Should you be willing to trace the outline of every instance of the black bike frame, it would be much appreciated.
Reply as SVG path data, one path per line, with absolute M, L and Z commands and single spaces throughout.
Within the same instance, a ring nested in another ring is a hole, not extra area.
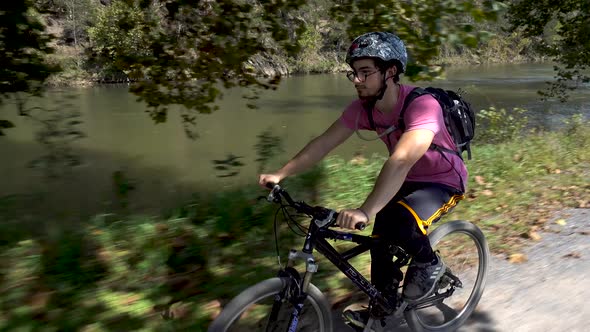
M 302 252 L 312 255 L 314 248 L 328 259 L 361 290 L 369 296 L 374 306 L 376 304 L 388 311 L 393 311 L 397 303 L 391 303 L 360 273 L 347 261 L 369 250 L 378 244 L 380 240 L 370 236 L 365 236 L 349 233 L 337 231 L 323 227 L 317 227 L 315 219 L 312 219 L 305 241 Z M 293 303 L 296 309 L 292 313 L 288 331 L 295 331 L 299 318 L 299 314 L 306 296 L 302 296 Z M 334 240 L 339 240 L 357 243 L 358 245 L 342 253 L 338 252 L 331 244 L 327 242 L 327 239 Z M 407 264 L 408 257 L 402 249 L 394 246 L 392 254 L 397 257 L 396 264 L 401 267 Z

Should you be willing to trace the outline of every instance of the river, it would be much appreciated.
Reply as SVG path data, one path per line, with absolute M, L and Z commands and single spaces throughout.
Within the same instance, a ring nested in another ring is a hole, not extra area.
M 87 215 L 109 210 L 114 200 L 112 173 L 120 170 L 136 187 L 130 194 L 131 208 L 136 211 L 156 211 L 161 207 L 174 205 L 194 192 L 211 192 L 233 186 L 247 184 L 255 185 L 258 164 L 255 146 L 261 133 L 266 132 L 280 139 L 284 152 L 272 160 L 273 165 L 278 165 L 302 148 L 309 139 L 319 134 L 338 117 L 342 110 L 356 96 L 353 87 L 343 74 L 325 74 L 284 78 L 278 91 L 265 92 L 258 102 L 258 109 L 248 109 L 239 90 L 228 91 L 219 103 L 220 110 L 210 115 L 199 115 L 196 128 L 200 138 L 191 141 L 184 134 L 177 112 L 170 111 L 167 123 L 155 125 L 146 113 L 143 104 L 136 101 L 136 97 L 128 93 L 126 85 L 69 89 L 71 108 L 80 111 L 83 123 L 80 127 L 87 137 L 75 143 L 75 153 L 81 157 L 82 164 L 72 169 L 68 176 L 59 179 L 47 180 L 39 169 L 27 167 L 28 162 L 42 155 L 45 151 L 34 139 L 35 122 L 18 116 L 14 105 L 6 104 L 0 107 L 0 114 L 15 123 L 17 127 L 6 131 L 7 136 L 0 139 L 2 185 L 0 189 L 0 196 L 40 194 L 43 199 L 30 199 L 28 204 L 38 208 L 59 206 L 62 211 L 82 211 Z M 574 93 L 569 103 L 542 102 L 537 92 L 555 75 L 550 64 L 525 64 L 450 68 L 446 79 L 426 84 L 455 89 L 462 88 L 477 110 L 492 105 L 499 107 L 522 107 L 528 109 L 533 124 L 553 128 L 559 125 L 565 117 L 578 113 L 590 115 L 590 90 L 587 86 Z M 359 151 L 369 154 L 386 152 L 385 146 L 378 141 L 366 142 L 354 137 L 332 153 L 347 158 Z M 217 171 L 213 160 L 223 160 L 235 155 L 245 165 Z M 52 92 L 39 104 L 47 108 L 62 107 L 55 103 L 62 93 Z

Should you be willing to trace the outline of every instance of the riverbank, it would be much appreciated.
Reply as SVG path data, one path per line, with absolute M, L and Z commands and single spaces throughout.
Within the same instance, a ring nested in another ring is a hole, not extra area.
M 206 196 L 196 195 L 194 200 L 160 216 L 129 216 L 105 214 L 74 224 L 61 224 L 59 218 L 38 221 L 33 225 L 14 217 L 1 223 L 0 236 L 0 330 L 30 330 L 41 329 L 97 331 L 128 330 L 202 330 L 220 305 L 248 285 L 273 275 L 277 267 L 272 224 L 276 207 L 253 199 L 264 192 L 250 186 Z M 554 212 L 569 208 L 588 208 L 590 200 L 590 123 L 580 120 L 557 132 L 530 132 L 513 140 L 474 147 L 475 158 L 467 163 L 471 174 L 467 198 L 445 220 L 460 219 L 471 220 L 483 229 L 494 253 L 508 258 L 519 253 L 524 243 L 538 240 L 540 231 L 547 229 Z M 358 205 L 369 190 L 383 162 L 382 156 L 347 159 L 331 158 L 310 172 L 285 181 L 284 185 L 299 199 L 337 209 Z M 323 289 L 329 289 L 330 299 L 337 299 L 349 293 L 351 285 L 324 261 L 315 282 Z M 285 224 L 281 223 L 279 230 L 281 252 L 301 243 L 301 238 L 293 236 Z M 356 263 L 366 272 L 368 257 L 362 256 Z
M 443 47 L 439 55 L 432 61 L 433 65 L 449 68 L 456 66 L 471 66 L 497 64 L 541 63 L 549 60 L 535 52 L 531 41 L 516 34 L 505 35 L 499 34 L 493 36 L 474 49 Z M 273 77 L 277 75 L 285 77 L 294 75 L 334 73 L 340 73 L 351 70 L 344 60 L 346 49 L 320 51 L 317 46 L 310 49 L 303 49 L 298 55 L 290 57 L 280 54 L 268 55 L 260 54 L 251 58 L 244 66 L 253 69 L 260 77 Z M 51 76 L 46 83 L 51 87 L 73 87 L 109 84 L 129 83 L 132 81 L 123 73 L 109 71 L 108 76 L 94 66 L 89 66 L 84 49 L 77 46 L 67 45 L 55 45 L 55 54 L 49 55 L 49 61 L 60 66 L 63 70 Z

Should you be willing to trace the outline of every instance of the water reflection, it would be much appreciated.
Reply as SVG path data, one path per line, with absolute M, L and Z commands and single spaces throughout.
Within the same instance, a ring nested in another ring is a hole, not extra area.
M 120 170 L 135 180 L 134 203 L 137 209 L 176 204 L 178 200 L 170 197 L 187 196 L 191 191 L 207 189 L 213 191 L 225 187 L 246 184 L 255 185 L 256 175 L 260 168 L 260 161 L 255 148 L 262 132 L 282 143 L 282 152 L 266 159 L 264 169 L 271 169 L 283 163 L 313 137 L 318 135 L 338 117 L 345 106 L 355 98 L 355 91 L 343 74 L 297 76 L 284 79 L 278 91 L 264 92 L 257 104 L 259 109 L 248 109 L 240 91 L 228 91 L 219 103 L 220 110 L 210 115 L 198 116 L 197 128 L 200 138 L 194 141 L 186 138 L 177 112 L 172 109 L 166 123 L 155 125 L 136 98 L 128 93 L 126 85 L 71 89 L 78 97 L 76 106 L 82 114 L 84 123 L 81 128 L 89 137 L 76 143 L 76 149 L 83 157 L 84 165 L 73 170 L 73 176 L 64 184 L 47 183 L 38 171 L 26 168 L 28 162 L 43 153 L 33 137 L 34 124 L 17 116 L 13 105 L 2 105 L 2 113 L 18 127 L 8 131 L 8 136 L 0 139 L 0 149 L 3 153 L 0 169 L 5 179 L 0 191 L 0 197 L 9 194 L 25 194 L 38 192 L 63 193 L 58 203 L 93 212 L 108 207 L 113 198 L 112 175 Z M 541 101 L 537 91 L 546 87 L 545 83 L 554 76 L 551 64 L 526 65 L 486 66 L 450 69 L 447 74 L 447 80 L 418 84 L 427 84 L 454 89 L 463 88 L 476 109 L 492 106 L 509 108 L 518 107 L 528 108 L 533 114 L 534 125 L 557 126 L 563 117 L 578 113 L 590 114 L 589 88 L 575 92 L 567 104 Z M 387 153 L 381 142 L 366 142 L 354 137 L 333 153 L 349 158 L 361 149 L 366 153 Z M 228 155 L 241 156 L 239 169 L 224 172 L 233 176 L 220 177 L 213 160 L 224 161 Z M 56 93 L 40 103 L 51 103 Z

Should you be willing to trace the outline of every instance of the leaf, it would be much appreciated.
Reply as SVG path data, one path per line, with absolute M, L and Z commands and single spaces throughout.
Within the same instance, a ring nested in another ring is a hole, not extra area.
M 205 313 L 209 313 L 212 319 L 218 316 L 221 310 L 221 304 L 218 300 L 214 300 L 207 303 L 203 306 L 203 311 L 204 309 Z
M 563 226 L 565 226 L 567 223 L 565 219 L 560 219 L 554 222 L 557 224 Z
M 490 190 L 486 190 L 488 189 L 482 191 L 482 195 L 490 197 L 494 195 L 494 193 Z
M 483 180 L 485 179 L 481 176 L 475 176 L 474 178 L 476 183 L 480 185 L 484 185 L 487 183 Z
M 521 234 L 521 237 L 526 239 L 530 239 L 535 241 L 539 241 L 541 240 L 541 236 L 536 232 L 535 231 L 531 231 L 527 233 L 526 232 Z
M 528 257 L 524 254 L 518 253 L 514 254 L 511 254 L 508 259 L 509 262 L 513 264 L 520 264 L 524 263 L 528 261 Z
M 535 241 L 539 241 L 543 238 L 536 232 L 533 232 L 533 231 L 528 234 L 530 239 L 534 240 Z

